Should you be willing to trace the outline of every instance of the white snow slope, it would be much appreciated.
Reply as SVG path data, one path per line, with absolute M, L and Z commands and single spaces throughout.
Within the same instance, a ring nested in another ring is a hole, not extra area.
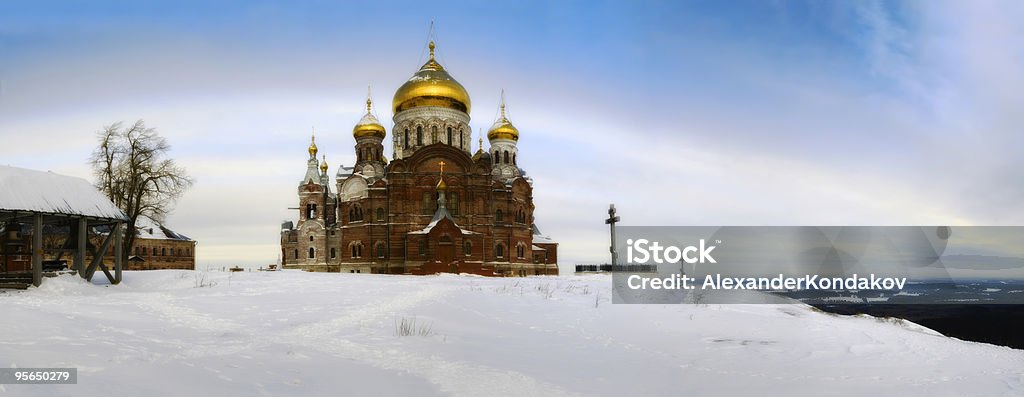
M 611 305 L 608 276 L 511 278 L 504 279 L 463 276 L 395 276 L 285 272 L 210 273 L 170 271 L 127 272 L 120 286 L 91 285 L 70 275 L 46 280 L 41 288 L 0 294 L 0 367 L 77 367 L 77 385 L 0 385 L 0 395 L 33 396 L 221 396 L 458 395 L 462 396 L 547 395 L 877 395 L 1024 395 L 1024 351 L 948 338 L 913 324 L 868 317 L 833 316 L 799 305 Z M 395 325 L 405 319 L 430 330 L 427 336 L 398 336 Z

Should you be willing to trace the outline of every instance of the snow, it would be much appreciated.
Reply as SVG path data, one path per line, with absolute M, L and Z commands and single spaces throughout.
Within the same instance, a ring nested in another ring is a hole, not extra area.
M 123 213 L 89 182 L 84 179 L 51 173 L 8 166 L 0 166 L 0 209 L 11 210 L 31 211 L 52 214 L 73 214 L 112 219 L 125 219 Z
M 93 285 L 69 275 L 46 280 L 39 289 L 0 292 L 0 365 L 8 367 L 78 367 L 78 385 L 0 385 L 0 395 L 36 396 L 185 395 L 249 396 L 256 395 L 736 395 L 754 392 L 766 395 L 1024 395 L 1024 351 L 948 338 L 909 322 L 868 317 L 829 315 L 801 305 L 611 305 L 610 276 L 503 278 L 464 276 L 395 276 L 288 271 L 231 273 L 166 270 L 124 273 L 124 282 L 119 286 Z M 397 336 L 395 325 L 404 319 L 429 328 L 428 336 Z

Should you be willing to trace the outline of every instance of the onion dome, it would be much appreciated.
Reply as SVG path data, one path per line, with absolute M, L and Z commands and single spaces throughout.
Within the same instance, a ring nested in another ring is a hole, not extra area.
M 396 114 L 401 111 L 417 107 L 430 106 L 445 107 L 468 113 L 470 112 L 471 104 L 468 93 L 462 85 L 458 82 L 436 61 L 434 51 L 435 45 L 432 40 L 429 44 L 430 57 L 428 61 L 405 83 L 396 91 L 393 100 L 393 110 Z
M 500 107 L 501 111 L 499 119 L 494 123 L 488 132 L 488 140 L 501 139 L 505 139 L 517 141 L 519 137 L 519 132 L 517 128 L 513 126 L 506 116 L 504 99 L 503 99 Z
M 323 160 L 320 165 L 320 169 L 322 173 L 326 173 L 327 172 L 329 167 L 327 161 L 326 162 L 326 157 L 324 154 L 323 159 Z
M 491 156 L 489 152 L 483 151 L 482 136 L 482 132 L 479 139 L 479 140 L 477 153 L 476 151 L 472 158 L 474 162 L 477 161 L 481 158 L 485 158 L 490 159 Z
M 314 133 L 311 137 L 311 143 L 309 147 L 308 146 L 308 151 L 309 153 L 311 158 L 315 158 L 316 155 L 318 151 L 318 149 L 315 143 L 315 135 Z
M 366 113 L 359 121 L 353 129 L 353 134 L 355 138 L 370 137 L 384 138 L 386 134 L 386 130 L 372 113 L 372 100 L 368 97 L 366 101 Z

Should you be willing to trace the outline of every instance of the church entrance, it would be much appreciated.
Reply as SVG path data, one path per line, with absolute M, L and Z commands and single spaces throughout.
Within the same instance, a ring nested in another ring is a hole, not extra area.
M 450 236 L 445 235 L 440 238 L 438 249 L 438 259 L 441 263 L 445 264 L 449 264 L 454 261 L 454 244 Z

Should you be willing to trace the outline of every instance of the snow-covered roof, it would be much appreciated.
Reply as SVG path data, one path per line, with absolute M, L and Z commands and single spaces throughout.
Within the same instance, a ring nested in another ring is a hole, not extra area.
M 151 239 L 179 240 L 188 241 L 192 240 L 188 237 L 176 232 L 158 224 L 158 223 L 147 217 L 139 217 L 136 223 L 136 230 L 137 234 L 140 238 Z
M 408 234 L 428 234 L 441 220 L 446 218 L 451 220 L 453 224 L 460 229 L 461 233 L 465 235 L 478 234 L 478 233 L 460 227 L 451 215 L 447 210 L 443 203 L 441 203 L 435 213 L 430 223 L 424 228 L 418 231 L 409 232 Z
M 533 238 L 533 243 L 550 244 L 558 244 L 548 236 L 541 233 L 538 226 L 534 223 L 532 227 L 533 233 L 532 240 Z
M 51 172 L 46 172 L 7 166 L 0 166 L 0 210 L 17 211 L 27 211 L 51 214 L 82 215 L 90 217 L 125 220 L 125 215 L 110 200 L 85 179 L 61 175 Z

